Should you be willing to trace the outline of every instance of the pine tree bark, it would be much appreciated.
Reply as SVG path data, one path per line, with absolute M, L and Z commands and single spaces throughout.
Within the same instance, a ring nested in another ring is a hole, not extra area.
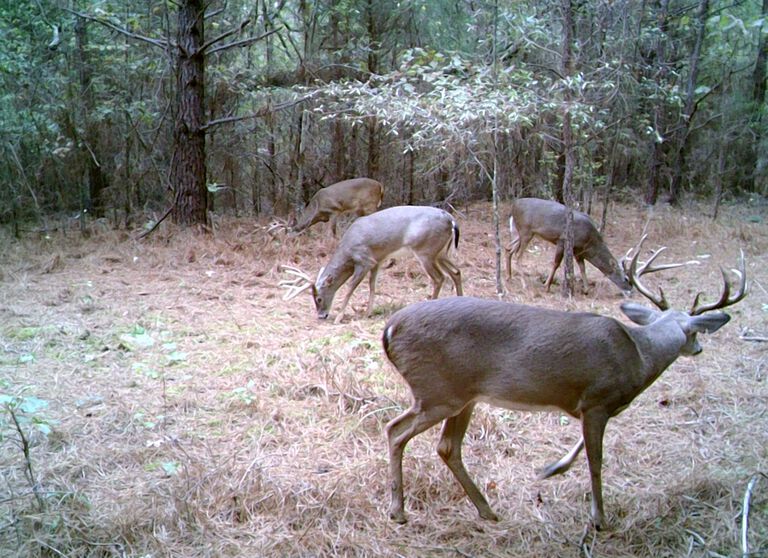
M 573 214 L 572 210 L 575 198 L 573 194 L 573 173 L 575 165 L 575 152 L 569 103 L 571 96 L 566 84 L 563 102 L 562 145 L 563 166 L 562 171 L 562 196 L 567 209 L 564 236 L 564 252 L 563 267 L 564 279 L 562 289 L 562 296 L 567 297 L 573 296 L 573 279 L 574 275 L 573 260 Z M 573 63 L 572 42 L 574 26 L 573 10 L 571 0 L 562 0 L 563 22 L 563 40 L 561 70 L 563 76 L 571 76 L 573 69 Z
M 84 180 L 87 185 L 87 189 L 83 194 L 84 208 L 96 218 L 103 217 L 105 202 L 103 198 L 103 193 L 109 185 L 109 181 L 100 164 L 98 153 L 100 153 L 97 123 L 93 120 L 93 114 L 95 110 L 95 103 L 92 84 L 92 68 L 88 53 L 88 45 L 87 22 L 82 18 L 77 18 L 74 26 L 80 94 L 80 119 L 84 132 L 83 136 L 75 138 L 80 145 L 84 167 Z M 80 223 L 84 223 L 83 217 Z
M 645 203 L 649 205 L 655 205 L 659 196 L 661 168 L 663 160 L 663 142 L 666 131 L 665 124 L 666 120 L 665 115 L 664 98 L 657 94 L 653 109 L 653 123 L 654 133 L 651 139 L 650 154 L 648 162 L 648 179 L 644 199 Z M 669 0 L 658 0 L 657 5 L 657 34 L 655 46 L 655 62 L 654 67 L 656 71 L 653 78 L 663 86 L 666 82 L 668 71 L 666 60 L 666 39 L 668 24 L 668 15 Z
M 205 96 L 205 56 L 201 50 L 204 40 L 204 16 L 205 2 L 201 0 L 185 0 L 179 4 L 178 18 L 176 72 L 176 108 L 174 132 L 174 148 L 170 171 L 171 184 L 175 192 L 175 197 L 172 215 L 173 222 L 182 225 L 207 225 L 206 152 L 206 139 L 203 127 Z
M 695 92 L 698 80 L 699 66 L 706 27 L 706 21 L 709 16 L 709 0 L 700 0 L 696 18 L 696 34 L 693 47 L 689 59 L 689 73 L 686 86 L 686 98 L 683 113 L 683 119 L 679 130 L 677 143 L 672 164 L 672 176 L 669 202 L 673 205 L 678 205 L 682 186 L 682 180 L 686 162 L 686 157 L 692 122 L 695 111 Z
M 768 34 L 764 33 L 764 28 L 768 23 L 764 22 L 760 28 L 757 53 L 752 76 L 753 89 L 752 93 L 753 111 L 757 115 L 753 124 L 754 136 L 745 153 L 745 182 L 742 186 L 746 191 L 758 192 L 760 179 L 758 149 L 762 142 L 762 115 L 764 111 L 760 110 L 766 103 L 766 79 L 768 60 Z M 762 17 L 764 21 L 768 16 L 768 0 L 763 0 L 762 7 Z

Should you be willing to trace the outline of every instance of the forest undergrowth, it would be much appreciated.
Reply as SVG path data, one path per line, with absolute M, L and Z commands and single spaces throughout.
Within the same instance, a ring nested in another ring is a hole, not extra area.
M 647 225 L 647 248 L 666 245 L 665 261 L 697 260 L 702 263 L 656 274 L 647 280 L 679 308 L 687 310 L 699 290 L 716 297 L 722 284 L 719 266 L 734 268 L 743 249 L 752 292 L 729 311 L 734 319 L 717 334 L 702 336 L 703 354 L 680 360 L 607 427 L 603 476 L 608 530 L 589 531 L 589 477 L 583 455 L 566 475 L 538 482 L 535 469 L 556 459 L 579 438 L 579 423 L 557 413 L 522 413 L 478 405 L 464 445 L 465 464 L 501 519 L 496 523 L 482 520 L 435 452 L 437 428 L 411 441 L 404 460 L 407 525 L 388 521 L 389 486 L 384 425 L 410 403 L 407 388 L 383 357 L 380 338 L 384 322 L 396 309 L 427 297 L 431 284 L 413 259 L 401 258 L 380 273 L 375 315 L 366 319 L 367 285 L 360 286 L 341 324 L 317 320 L 309 295 L 283 302 L 281 264 L 295 265 L 314 275 L 333 250 L 334 241 L 322 224 L 298 239 L 268 235 L 265 222 L 222 218 L 209 236 L 163 227 L 141 242 L 131 232 L 103 230 L 83 240 L 76 231 L 16 239 L 0 232 L 0 472 L 0 557 L 299 556 L 537 556 L 694 557 L 743 556 L 745 539 L 751 556 L 768 556 L 768 426 L 766 374 L 768 370 L 768 213 L 765 206 L 727 205 L 713 222 L 704 206 L 691 204 L 681 209 L 612 206 L 605 237 L 615 256 L 624 255 Z M 589 267 L 590 292 L 564 301 L 557 285 L 548 293 L 543 289 L 554 247 L 536 240 L 505 286 L 504 300 L 618 316 L 622 294 L 594 268 Z M 465 294 L 496 298 L 491 208 L 482 202 L 456 213 L 463 234 L 455 260 L 462 269 Z

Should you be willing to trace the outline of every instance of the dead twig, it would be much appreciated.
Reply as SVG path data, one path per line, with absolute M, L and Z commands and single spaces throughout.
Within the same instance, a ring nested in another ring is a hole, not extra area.
M 742 558 L 748 558 L 750 554 L 748 537 L 749 523 L 749 515 L 751 498 L 752 492 L 760 476 L 766 476 L 762 473 L 754 474 L 748 484 L 744 496 L 743 501 L 741 529 Z

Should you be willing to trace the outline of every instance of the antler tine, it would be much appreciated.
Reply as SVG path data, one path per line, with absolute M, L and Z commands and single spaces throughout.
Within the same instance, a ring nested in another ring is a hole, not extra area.
M 638 265 L 639 257 L 642 245 L 648 236 L 644 233 L 634 251 L 627 274 L 628 277 L 633 286 L 644 296 L 656 305 L 660 310 L 667 310 L 671 307 L 666 299 L 662 288 L 659 288 L 659 296 L 655 295 L 639 281 L 639 277 L 645 274 L 681 267 L 687 265 L 697 265 L 701 262 L 697 260 L 690 260 L 685 262 L 661 264 L 654 265 L 655 261 L 667 247 L 661 247 L 653 251 L 647 261 L 641 263 L 638 270 Z M 628 258 L 633 251 L 631 248 L 627 253 L 624 259 Z
M 657 250 L 645 264 L 641 267 L 639 274 L 637 269 L 638 259 L 641 246 L 647 235 L 643 235 L 634 255 L 631 260 L 627 275 L 630 282 L 638 291 L 641 294 L 663 311 L 669 309 L 669 304 L 664 295 L 663 289 L 659 288 L 659 297 L 655 295 L 640 282 L 639 277 L 644 273 L 648 273 L 648 266 L 663 249 Z
M 281 298 L 285 301 L 292 299 L 302 292 L 312 287 L 313 283 L 311 279 L 306 273 L 295 267 L 286 265 L 280 265 L 279 270 L 289 275 L 293 275 L 294 279 L 285 279 L 280 281 L 278 285 L 282 288 L 286 288 L 288 292 Z
M 733 297 L 730 296 L 731 286 L 725 269 L 721 267 L 721 272 L 723 279 L 723 288 L 720 296 L 716 302 L 707 304 L 699 304 L 702 292 L 697 293 L 689 315 L 699 315 L 706 312 L 727 307 L 736 303 L 743 299 L 747 294 L 747 284 L 745 262 L 743 250 L 740 250 L 740 256 L 739 269 L 732 269 L 731 271 L 740 277 L 737 291 Z
M 284 272 L 290 275 L 294 275 L 300 279 L 303 279 L 311 282 L 312 280 L 309 275 L 297 267 L 283 264 L 278 267 L 279 271 Z
M 270 223 L 265 229 L 269 235 L 274 237 L 279 231 L 284 230 L 288 231 L 289 227 L 288 225 L 283 219 L 276 219 Z

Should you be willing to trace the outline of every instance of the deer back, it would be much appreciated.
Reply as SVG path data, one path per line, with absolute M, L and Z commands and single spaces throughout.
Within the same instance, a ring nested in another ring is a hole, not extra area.
M 440 251 L 453 237 L 455 224 L 451 215 L 440 209 L 427 206 L 395 206 L 357 219 L 348 229 L 343 236 L 332 260 L 368 258 L 379 262 L 388 256 L 403 249 L 410 249 L 414 251 Z
M 551 243 L 558 243 L 563 239 L 566 221 L 566 207 L 558 202 L 536 198 L 521 198 L 514 201 L 512 207 L 512 215 L 515 227 L 521 234 L 527 231 L 530 234 L 538 236 Z M 599 233 L 588 215 L 577 210 L 573 210 L 574 236 L 574 248 L 584 247 L 595 242 L 595 237 L 600 238 Z
M 381 204 L 383 196 L 383 185 L 378 181 L 367 178 L 355 178 L 335 183 L 316 192 L 299 217 L 294 228 L 295 232 L 299 232 L 315 223 L 328 221 L 332 216 L 343 213 L 352 212 L 362 215 L 374 213 Z
M 520 198 L 513 203 L 512 217 L 519 234 L 527 236 L 536 235 L 554 244 L 564 243 L 567 208 L 558 202 L 533 198 Z M 573 209 L 573 230 L 574 256 L 580 260 L 587 260 L 602 272 L 606 277 L 623 290 L 631 289 L 623 270 L 608 248 L 594 223 L 587 214 Z
M 571 313 L 469 297 L 455 297 L 414 304 L 397 312 L 385 327 L 383 342 L 387 356 L 399 371 L 416 396 L 435 403 L 446 400 L 483 401 L 507 408 L 522 409 L 558 408 L 573 416 L 580 416 L 584 410 L 600 405 L 612 414 L 627 405 L 645 387 L 649 369 L 639 350 L 634 331 L 613 318 L 585 313 Z

